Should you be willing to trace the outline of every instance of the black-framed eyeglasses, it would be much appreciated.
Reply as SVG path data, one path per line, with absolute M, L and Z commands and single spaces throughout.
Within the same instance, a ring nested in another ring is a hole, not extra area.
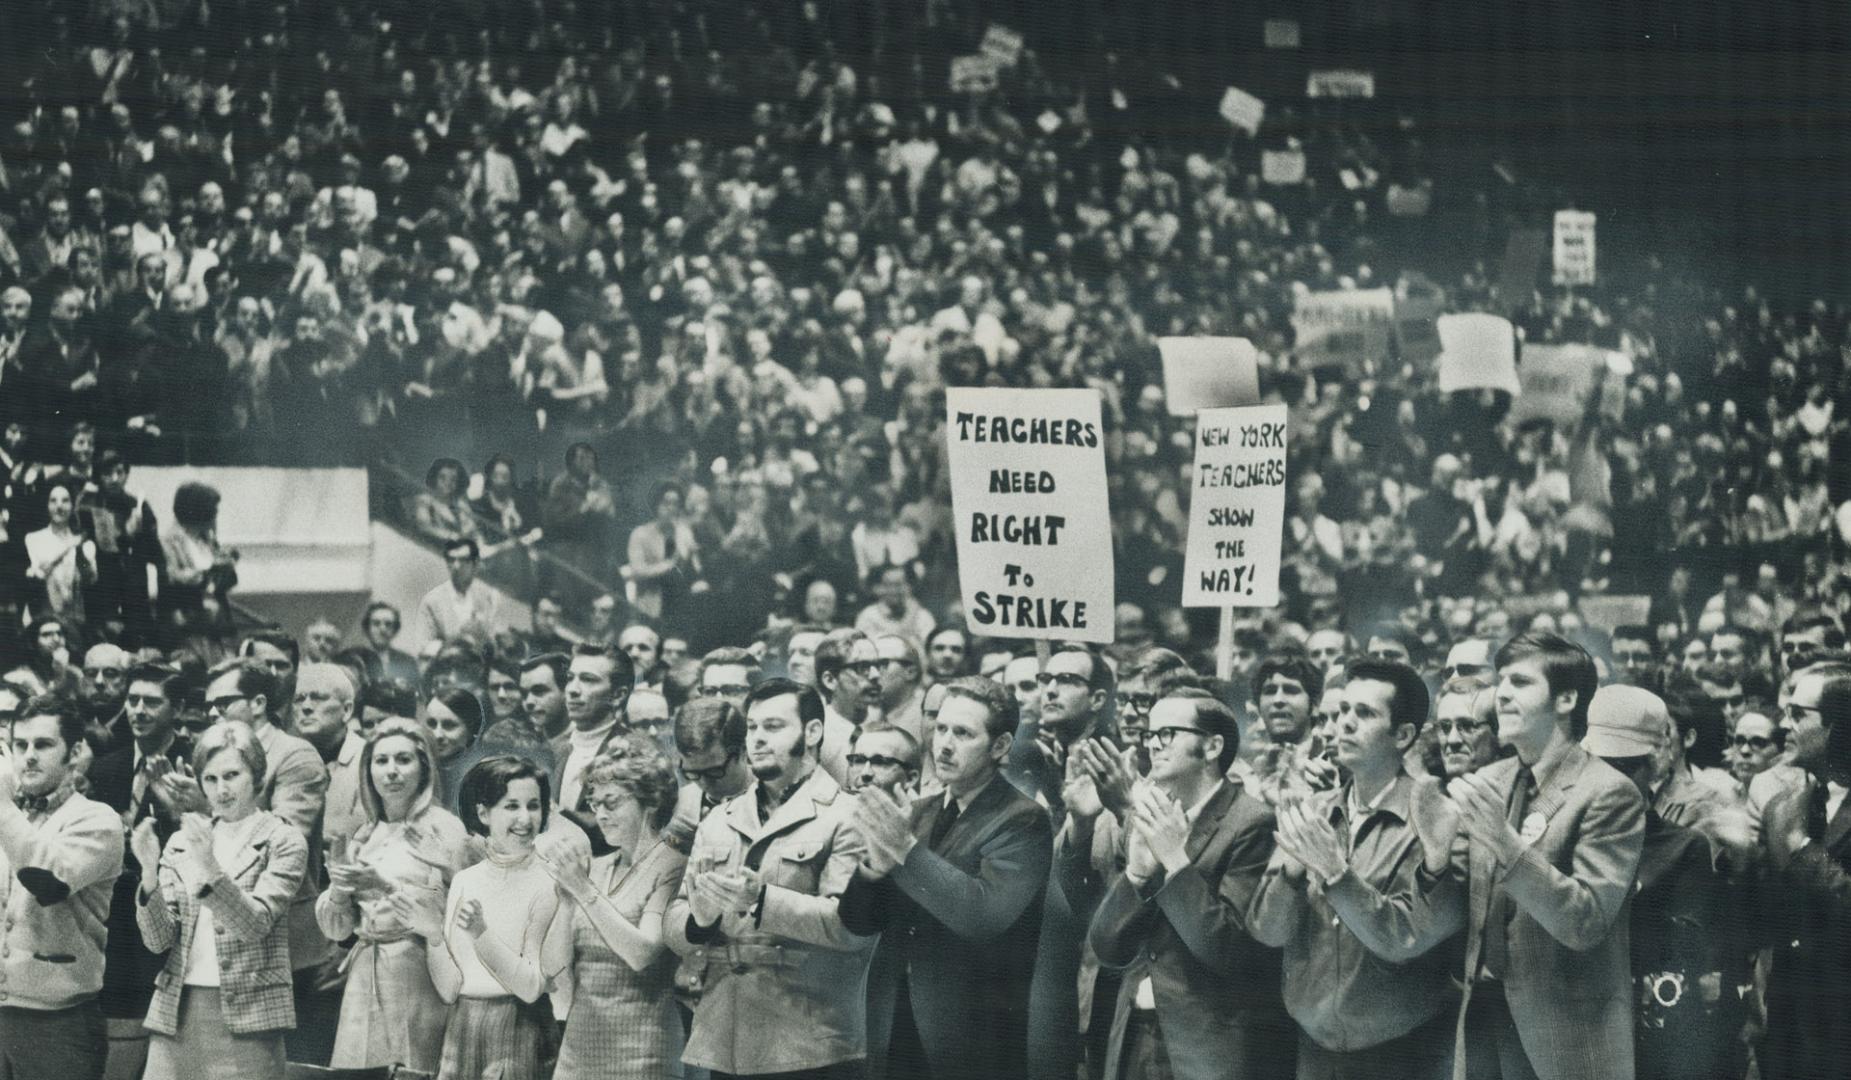
M 865 678 L 879 674 L 886 661 L 877 659 L 849 662 L 844 665 L 845 670 L 849 670 Z
M 1147 747 L 1153 744 L 1166 750 L 1173 742 L 1177 733 L 1188 733 L 1204 737 L 1211 734 L 1199 728 L 1176 726 L 1146 730 L 1140 733 L 1141 742 Z
M 1038 675 L 1036 679 L 1037 685 L 1044 688 L 1057 684 L 1067 688 L 1086 689 L 1089 685 L 1088 679 L 1075 673 L 1044 673 Z
M 722 684 L 724 685 L 701 686 L 698 691 L 699 695 L 703 697 L 743 697 L 750 692 L 751 686 L 743 684 Z
M 230 694 L 211 699 L 205 702 L 205 708 L 208 714 L 221 714 L 227 711 L 233 706 L 250 700 L 249 695 L 239 694 Z
M 871 765 L 876 767 L 891 768 L 907 768 L 906 763 L 898 759 L 886 755 L 872 754 L 867 755 L 857 754 L 850 754 L 846 756 L 846 763 L 850 768 L 857 769 Z
M 1739 751 L 1744 750 L 1756 752 L 1763 752 L 1775 746 L 1775 741 L 1769 737 L 1759 736 L 1746 736 L 1736 735 L 1731 741 L 1734 748 Z
M 1803 714 L 1807 712 L 1818 713 L 1823 721 L 1823 708 L 1813 705 L 1805 705 L 1789 702 L 1782 707 L 1783 718 L 1796 722 L 1802 718 Z
M 1490 664 L 1455 664 L 1443 666 L 1439 671 L 1444 681 L 1456 678 L 1469 677 L 1488 675 L 1492 669 Z
M 738 752 L 727 753 L 724 760 L 718 765 L 702 769 L 689 769 L 684 766 L 680 770 L 683 776 L 692 781 L 716 783 L 725 779 L 732 766 L 739 756 Z
M 1494 727 L 1495 720 L 1464 719 L 1439 721 L 1435 722 L 1435 729 L 1442 736 L 1451 735 L 1456 729 L 1464 738 L 1471 738 Z
M 1119 699 L 1128 711 L 1139 713 L 1147 713 L 1153 708 L 1157 698 L 1156 694 L 1142 693 L 1124 693 L 1119 695 Z

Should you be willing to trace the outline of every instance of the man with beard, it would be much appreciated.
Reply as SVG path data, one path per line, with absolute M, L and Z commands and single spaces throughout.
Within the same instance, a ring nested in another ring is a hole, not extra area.
M 854 803 L 819 764 L 824 710 L 816 691 L 781 678 L 754 686 L 746 701 L 746 755 L 756 783 L 710 812 L 696 831 L 686 875 L 663 923 L 674 951 L 703 967 L 704 985 L 683 1060 L 718 1077 L 774 1075 L 832 1080 L 862 1077 L 867 1053 L 866 978 L 874 940 L 849 931 L 838 905 L 865 853 L 851 821 Z

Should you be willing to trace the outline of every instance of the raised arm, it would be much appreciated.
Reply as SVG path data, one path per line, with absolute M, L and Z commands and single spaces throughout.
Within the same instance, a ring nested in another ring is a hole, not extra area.
M 894 884 L 959 937 L 974 941 L 987 940 L 1003 933 L 1040 894 L 1047 882 L 1051 866 L 1051 824 L 1044 812 L 1022 813 L 1008 827 L 998 830 L 983 847 L 976 875 L 966 873 L 922 843 L 916 843 L 890 876 Z
M 1501 883 L 1507 894 L 1554 938 L 1572 950 L 1588 950 L 1605 940 L 1632 886 L 1642 850 L 1645 811 L 1643 799 L 1631 785 L 1617 785 L 1597 795 L 1583 816 L 1575 843 L 1572 875 L 1563 873 L 1532 847 L 1525 847 L 1506 870 Z
M 42 906 L 62 902 L 91 885 L 116 878 L 122 871 L 125 843 L 121 819 L 107 807 L 98 804 L 61 823 L 57 831 L 34 830 L 23 811 L 10 799 L 0 800 L 0 848 L 13 868 L 36 867 L 49 871 L 52 881 L 21 882 Z
M 292 829 L 275 829 L 271 835 L 269 853 L 257 880 L 248 892 L 220 868 L 206 884 L 201 902 L 211 908 L 216 922 L 234 939 L 247 942 L 259 940 L 268 934 L 278 919 L 286 917 L 291 902 L 300 887 L 308 865 L 307 842 Z
M 840 910 L 840 899 L 849 886 L 865 853 L 865 844 L 852 826 L 844 819 L 834 832 L 827 861 L 819 877 L 817 895 L 810 895 L 774 884 L 767 885 L 759 926 L 766 932 L 822 948 L 843 951 L 853 951 L 868 948 L 872 943 L 870 939 L 852 932 L 844 922 Z

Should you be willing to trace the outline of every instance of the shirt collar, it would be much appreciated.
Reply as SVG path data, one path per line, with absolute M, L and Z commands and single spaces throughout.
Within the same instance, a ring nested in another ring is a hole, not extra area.
M 1409 817 L 1408 777 L 1405 771 L 1400 771 L 1388 784 L 1383 787 L 1367 805 L 1359 805 L 1357 801 L 1357 790 L 1353 780 L 1345 785 L 1345 793 L 1342 802 L 1345 811 L 1352 821 L 1360 822 L 1379 812 L 1391 814 L 1401 821 L 1407 821 Z
M 151 754 L 144 752 L 139 742 L 132 739 L 131 744 L 133 748 L 133 764 L 138 772 L 144 762 L 151 758 L 164 757 L 172 748 L 176 738 L 174 732 L 169 731 L 166 740 L 158 750 Z
M 1546 785 L 1561 769 L 1571 752 L 1578 744 L 1571 739 L 1563 741 L 1549 750 L 1530 768 L 1535 784 L 1535 790 L 1541 791 Z
M 1218 778 L 1212 787 L 1206 792 L 1202 798 L 1185 812 L 1185 818 L 1188 824 L 1193 827 L 1210 802 L 1228 785 L 1225 779 Z

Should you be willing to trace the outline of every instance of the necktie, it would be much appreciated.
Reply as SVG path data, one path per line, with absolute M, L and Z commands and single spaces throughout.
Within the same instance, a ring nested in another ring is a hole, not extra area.
M 928 850 L 938 851 L 959 817 L 959 803 L 954 799 L 949 800 L 936 819 L 928 839 Z
M 1504 979 L 1508 969 L 1508 941 L 1509 925 L 1516 911 L 1515 906 L 1501 888 L 1495 886 L 1483 930 L 1482 969 L 1487 978 Z M 1520 765 L 1513 782 L 1507 817 L 1512 827 L 1520 831 L 1522 821 L 1535 792 L 1534 774 L 1529 767 Z

